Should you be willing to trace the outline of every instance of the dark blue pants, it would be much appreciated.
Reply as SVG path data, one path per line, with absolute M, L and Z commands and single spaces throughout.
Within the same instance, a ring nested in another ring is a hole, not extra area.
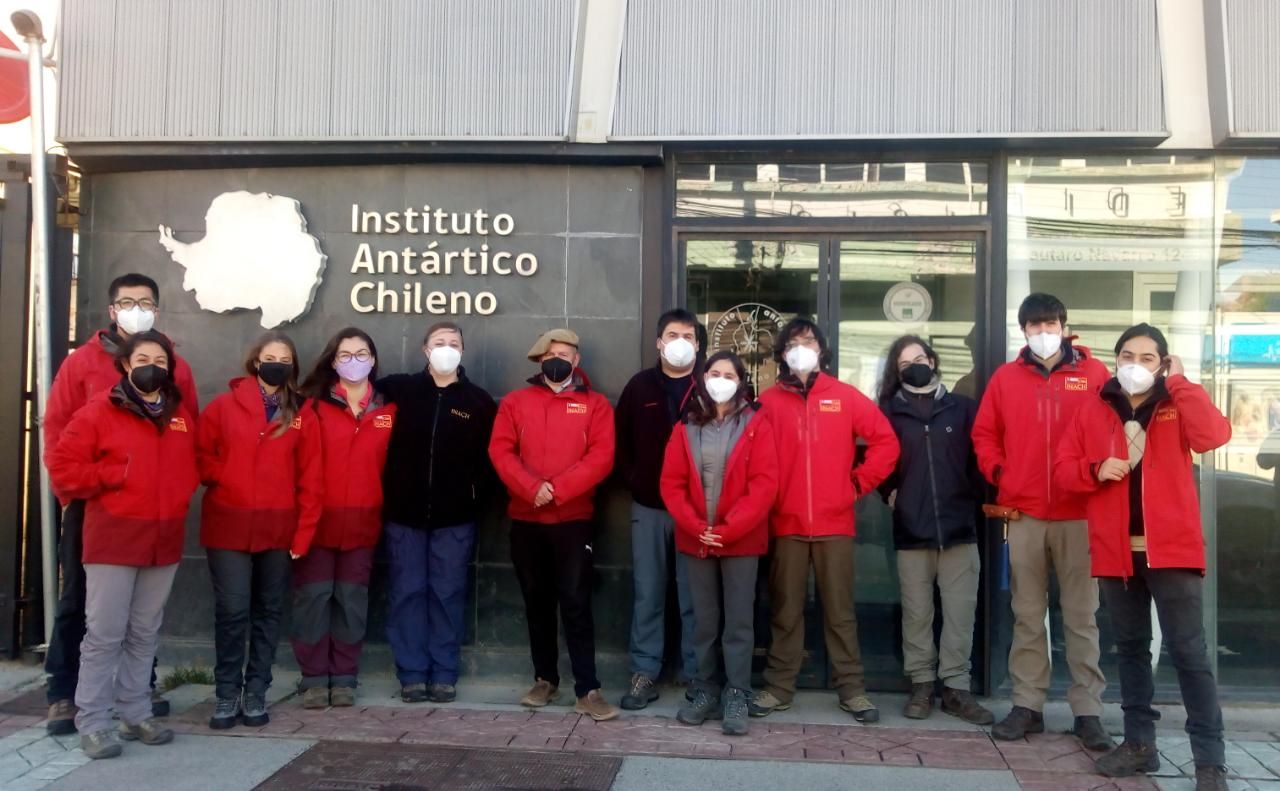
M 465 635 L 465 612 L 468 570 L 475 538 L 474 523 L 428 530 L 413 528 L 395 523 L 386 523 L 384 534 L 389 564 L 389 612 L 387 635 L 395 660 L 398 679 L 402 685 L 421 683 L 456 684 L 459 676 L 460 647 Z

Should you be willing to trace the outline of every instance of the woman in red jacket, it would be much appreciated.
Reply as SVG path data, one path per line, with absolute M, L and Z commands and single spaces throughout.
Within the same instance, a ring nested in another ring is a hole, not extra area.
M 149 331 L 131 335 L 120 347 L 115 363 L 122 376 L 114 387 L 95 396 L 75 414 L 45 458 L 52 484 L 60 498 L 86 500 L 82 551 L 85 570 L 87 631 L 82 644 L 80 672 L 76 693 L 76 724 L 84 752 L 92 758 L 113 758 L 123 751 L 112 730 L 112 708 L 121 720 L 120 736 L 150 745 L 171 742 L 174 733 L 151 718 L 150 677 L 163 612 L 182 552 L 185 520 L 190 500 L 198 485 L 194 421 L 168 371 L 175 358 L 171 343 L 161 334 Z
M 215 592 L 216 707 L 209 726 L 218 730 L 233 727 L 242 713 L 245 725 L 258 726 L 269 722 L 265 702 L 290 573 L 290 559 L 307 555 L 321 511 L 322 462 L 319 426 L 314 411 L 305 407 L 297 388 L 298 368 L 296 347 L 284 333 L 269 332 L 257 339 L 243 364 L 247 375 L 230 382 L 230 391 L 215 398 L 201 417 L 198 435 L 198 459 L 201 478 L 208 488 L 203 498 L 201 541 L 206 550 Z M 245 636 L 250 636 L 247 668 L 245 664 Z
M 338 332 L 327 345 L 301 388 L 319 425 L 323 451 L 323 510 L 309 551 L 293 563 L 292 646 L 302 674 L 301 686 L 304 708 L 346 707 L 354 704 L 359 661 L 367 624 L 369 577 L 381 527 L 382 477 L 396 408 L 372 385 L 377 375 L 377 348 L 370 336 L 358 328 L 349 327 Z
M 677 551 L 685 553 L 695 621 L 694 638 L 698 669 L 691 685 L 692 701 L 678 711 L 678 720 L 696 726 L 708 718 L 723 716 L 723 732 L 732 735 L 747 734 L 754 633 L 754 605 L 758 558 L 767 552 L 769 535 L 767 517 L 777 493 L 778 473 L 776 449 L 768 421 L 755 411 L 750 398 L 744 365 L 734 352 L 722 351 L 710 356 L 685 424 L 675 428 L 667 445 L 660 482 L 660 493 L 675 523 Z M 717 674 L 722 652 L 726 683 L 722 688 Z

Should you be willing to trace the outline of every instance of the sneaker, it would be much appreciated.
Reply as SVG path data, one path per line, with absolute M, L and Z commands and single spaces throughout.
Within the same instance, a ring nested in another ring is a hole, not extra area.
M 171 709 L 170 702 L 165 698 L 161 692 L 153 688 L 151 691 L 151 712 L 153 717 L 165 717 L 169 716 Z
M 162 745 L 171 742 L 174 738 L 174 731 L 160 723 L 154 718 L 149 718 L 135 725 L 131 725 L 122 722 L 119 730 L 121 739 L 128 741 L 139 741 L 147 745 Z
M 585 715 L 598 722 L 616 718 L 619 714 L 619 710 L 610 705 L 598 689 L 590 691 L 587 695 L 578 698 L 573 710 L 577 713 Z
M 49 735 L 66 735 L 76 732 L 75 717 L 78 710 L 71 699 L 58 700 L 49 706 L 46 726 L 46 730 Z
M 521 705 L 537 708 L 545 707 L 559 698 L 558 686 L 539 678 L 533 686 L 520 701 Z
M 785 711 L 791 708 L 791 702 L 783 702 L 766 690 L 762 690 L 754 695 L 749 704 L 749 716 L 754 717 L 764 717 L 776 711 Z
M 419 703 L 428 701 L 427 685 L 425 683 L 403 684 L 401 691 L 401 696 L 403 702 L 410 703 Z
M 659 693 L 652 679 L 640 673 L 636 673 L 632 676 L 628 693 L 621 698 L 621 708 L 628 710 L 638 710 L 646 708 L 648 704 L 658 699 Z
M 927 719 L 932 712 L 934 703 L 934 683 L 930 682 L 912 683 L 910 696 L 903 709 L 903 714 L 906 718 L 920 720 Z
M 1097 760 L 1095 764 L 1099 774 L 1114 778 L 1127 777 L 1140 772 L 1149 774 L 1158 771 L 1160 767 L 1159 755 L 1154 745 L 1125 740 L 1122 744 Z
M 457 695 L 456 688 L 453 684 L 438 683 L 428 685 L 427 690 L 427 696 L 429 701 L 436 703 L 446 703 L 455 702 Z
M 966 690 L 944 688 L 941 700 L 941 710 L 945 713 L 971 723 L 984 726 L 992 725 L 995 720 L 993 713 L 979 703 L 974 695 Z
M 1005 719 L 993 726 L 991 733 L 994 738 L 1004 741 L 1015 741 L 1023 738 L 1028 734 L 1044 733 L 1043 717 L 1041 713 L 1024 707 L 1015 705 Z
M 751 696 L 748 690 L 729 687 L 725 694 L 723 714 L 722 732 L 727 735 L 739 736 L 748 734 L 749 728 L 748 702 Z
M 216 730 L 228 729 L 236 725 L 241 711 L 240 701 L 238 697 L 227 699 L 220 698 L 216 700 L 214 712 L 209 721 L 209 727 Z
M 356 691 L 354 687 L 338 686 L 330 689 L 330 705 L 336 708 L 353 707 L 356 699 Z
M 110 729 L 105 729 L 81 736 L 81 748 L 85 755 L 92 759 L 102 759 L 118 757 L 122 752 L 123 748 L 117 739 L 114 731 Z
M 1096 716 L 1080 716 L 1075 718 L 1074 725 L 1074 734 L 1079 738 L 1086 749 L 1096 752 L 1104 752 L 1112 749 L 1116 746 L 1114 741 L 1101 724 L 1100 718 Z
M 878 710 L 865 695 L 858 695 L 848 699 L 840 701 L 840 708 L 852 714 L 855 720 L 862 723 L 874 723 L 879 721 L 880 715 Z
M 694 700 L 687 705 L 681 707 L 677 713 L 677 720 L 684 724 L 696 726 L 700 725 L 708 719 L 713 720 L 721 719 L 722 713 L 719 699 L 704 689 L 694 690 Z
M 320 686 L 314 686 L 303 690 L 302 697 L 302 704 L 304 709 L 310 709 L 315 710 L 328 708 L 330 704 L 330 691 L 328 687 Z
M 266 726 L 270 721 L 264 694 L 252 694 L 246 692 L 244 696 L 242 721 L 245 726 L 254 727 Z
M 1197 766 L 1195 776 L 1196 780 L 1195 791 L 1228 791 L 1226 767 L 1206 765 L 1207 766 Z

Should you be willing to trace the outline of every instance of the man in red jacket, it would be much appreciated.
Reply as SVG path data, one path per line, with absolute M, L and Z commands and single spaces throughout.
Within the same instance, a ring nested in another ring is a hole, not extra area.
M 119 346 L 131 335 L 151 330 L 159 312 L 157 283 L 145 275 L 130 272 L 114 279 L 108 288 L 110 325 L 73 351 L 62 363 L 52 384 L 42 422 L 42 438 L 46 454 L 54 448 L 74 415 L 96 395 L 112 390 L 122 379 L 114 361 Z M 59 549 L 62 584 L 53 631 L 46 654 L 48 716 L 46 727 L 50 734 L 67 734 L 75 731 L 74 699 L 80 664 L 80 647 L 85 635 L 85 575 L 81 557 L 85 501 L 76 499 L 63 503 Z M 176 355 L 170 367 L 174 382 L 181 393 L 183 407 L 196 417 L 199 405 L 196 387 L 189 364 Z M 156 692 L 153 696 L 154 716 L 166 716 L 170 704 Z
M 1017 316 L 1028 342 L 1015 360 L 1000 367 L 989 382 L 973 428 L 973 445 L 983 475 L 998 488 L 998 504 L 1017 510 L 1021 518 L 1010 522 L 1007 535 L 1014 628 L 1009 660 L 1014 705 L 1009 715 L 992 729 L 993 737 L 1013 741 L 1044 730 L 1043 711 L 1050 684 L 1051 670 L 1046 619 L 1050 571 L 1057 573 L 1066 639 L 1066 660 L 1074 683 L 1066 693 L 1074 715 L 1074 731 L 1089 750 L 1102 751 L 1114 745 L 1100 721 L 1105 680 L 1099 667 L 1098 588 L 1090 573 L 1088 535 L 1083 497 L 1064 491 L 1051 472 L 1054 450 L 1078 409 L 1093 400 L 1109 374 L 1084 346 L 1071 346 L 1065 305 L 1053 295 L 1033 293 L 1022 302 Z
M 810 566 L 814 571 L 824 613 L 826 646 L 834 671 L 840 707 L 862 722 L 877 722 L 880 713 L 867 697 L 854 608 L 854 507 L 856 499 L 870 493 L 895 470 L 900 446 L 890 424 L 876 404 L 853 387 L 821 371 L 832 359 L 822 330 L 808 318 L 794 318 L 777 335 L 773 356 L 779 367 L 778 383 L 763 393 L 760 400 L 774 430 L 780 472 L 778 494 L 770 518 L 773 550 L 769 573 L 772 636 L 763 688 L 750 705 L 750 715 L 760 717 L 791 707 L 804 650 L 804 609 Z M 867 444 L 864 462 L 855 466 L 856 443 L 861 437 Z
M 1160 769 L 1155 742 L 1155 723 L 1161 716 L 1152 707 L 1153 690 L 1151 605 L 1153 601 L 1181 688 L 1196 771 L 1196 789 L 1226 789 L 1223 721 L 1202 623 L 1202 598 L 1205 557 L 1191 453 L 1206 453 L 1224 445 L 1232 435 L 1229 421 L 1214 407 L 1206 390 L 1186 379 L 1180 358 L 1170 355 L 1163 333 L 1145 323 L 1128 329 L 1116 344 L 1117 374 L 1102 387 L 1101 396 L 1081 407 L 1058 452 L 1055 471 L 1064 488 L 1086 494 L 1093 575 L 1099 578 L 1115 636 L 1125 724 L 1125 742 L 1096 762 L 1101 774 L 1117 778 Z
M 612 408 L 602 395 L 591 390 L 585 374 L 580 370 L 579 337 L 570 329 L 552 329 L 541 335 L 528 353 L 529 360 L 540 365 L 540 372 L 529 380 L 529 386 L 508 394 L 500 403 L 489 447 L 490 457 L 510 496 L 512 560 L 525 602 L 535 683 L 520 703 L 534 708 L 546 706 L 557 697 L 559 684 L 556 612 L 558 605 L 574 675 L 577 712 L 599 721 L 615 718 L 619 712 L 604 699 L 596 676 L 594 630 L 591 606 L 593 497 L 596 487 L 611 471 L 616 444 Z

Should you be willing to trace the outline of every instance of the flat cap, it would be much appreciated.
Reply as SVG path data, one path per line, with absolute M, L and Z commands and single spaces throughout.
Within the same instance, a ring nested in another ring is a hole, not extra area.
M 544 332 L 537 340 L 528 353 L 528 358 L 534 362 L 539 362 L 549 349 L 552 342 L 557 342 L 579 347 L 580 343 L 578 335 L 569 328 L 556 328 Z

